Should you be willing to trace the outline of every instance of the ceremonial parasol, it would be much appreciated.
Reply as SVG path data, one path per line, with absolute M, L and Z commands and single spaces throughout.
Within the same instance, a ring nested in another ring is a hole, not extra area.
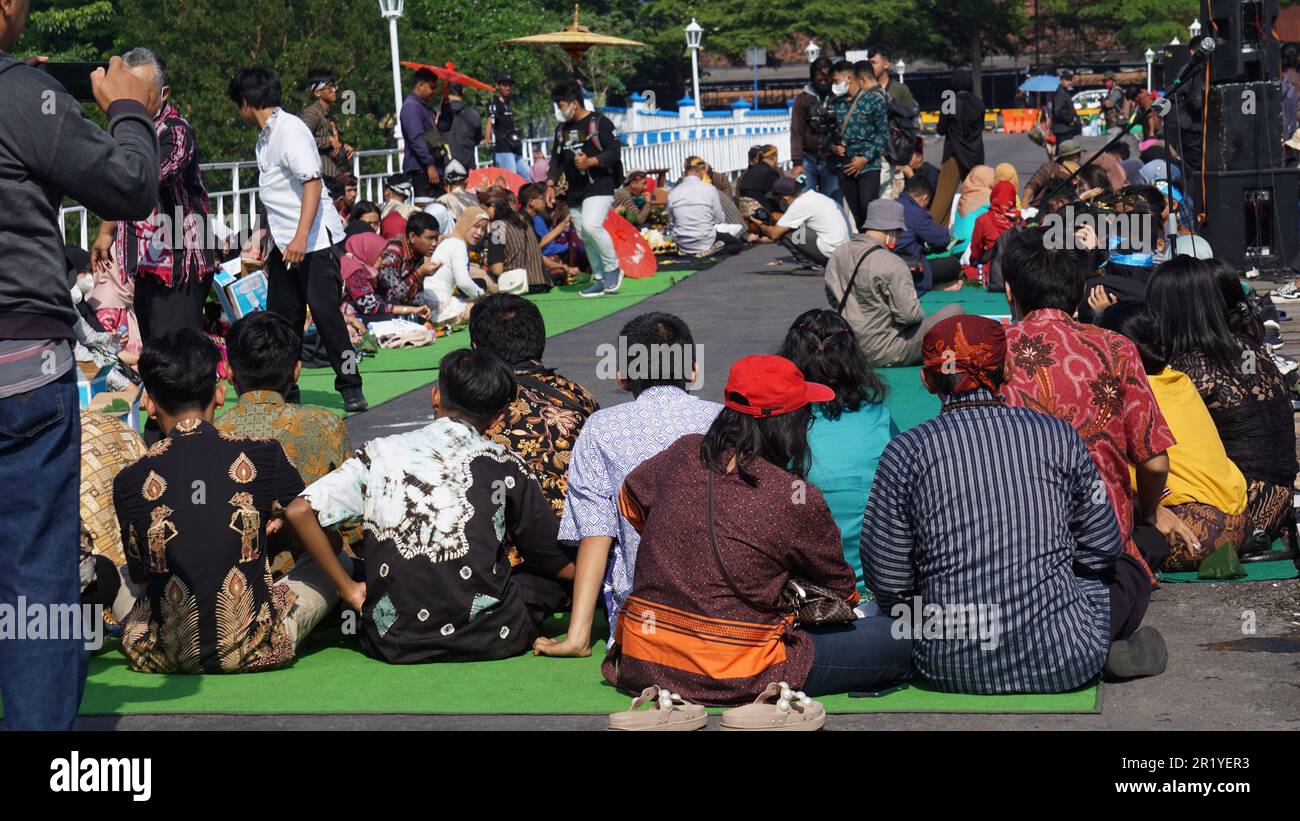
M 585 53 L 594 46 L 614 46 L 623 47 L 644 46 L 645 44 L 636 41 L 594 33 L 589 28 L 579 22 L 579 6 L 575 5 L 572 23 L 560 31 L 509 39 L 502 42 L 538 45 L 558 45 L 570 55 L 575 75 Z
M 442 80 L 468 87 L 489 91 L 494 91 L 493 86 L 463 74 L 455 70 L 455 65 L 449 62 L 442 66 L 438 66 L 410 61 L 402 61 L 401 65 L 414 70 L 427 69 L 432 72 Z
M 501 187 L 506 188 L 517 195 L 520 189 L 526 184 L 526 180 L 515 172 L 491 166 L 474 169 L 470 171 L 466 182 L 466 188 L 470 191 L 477 191 L 492 187 Z

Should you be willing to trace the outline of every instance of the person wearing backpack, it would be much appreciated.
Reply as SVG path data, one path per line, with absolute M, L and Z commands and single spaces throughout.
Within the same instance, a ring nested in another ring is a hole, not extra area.
M 594 279 L 593 283 L 579 294 L 584 297 L 597 297 L 618 292 L 623 276 L 612 239 L 603 225 L 613 203 L 613 194 L 623 181 L 620 145 L 614 125 L 607 116 L 586 110 L 582 88 L 574 81 L 565 81 L 554 87 L 552 97 L 560 116 L 553 141 L 545 199 L 548 210 L 554 206 L 558 185 L 562 178 L 566 184 L 565 195 L 573 226 L 583 236 Z
M 855 227 L 860 227 L 866 215 L 867 206 L 880 195 L 880 171 L 889 131 L 887 94 L 877 84 L 871 64 L 865 60 L 855 64 L 851 96 L 836 100 L 836 118 L 838 126 L 838 141 L 833 150 L 839 161 L 839 177 L 846 204 L 852 214 Z
M 889 126 L 885 155 L 882 163 L 881 196 L 892 199 L 898 195 L 894 191 L 896 179 L 902 186 L 903 167 L 908 166 L 912 159 L 914 146 L 918 135 L 917 120 L 919 109 L 909 88 L 900 81 L 892 80 L 889 73 L 891 53 L 887 46 L 877 45 L 871 49 L 869 60 L 880 88 L 885 91 L 888 100 L 887 115 Z

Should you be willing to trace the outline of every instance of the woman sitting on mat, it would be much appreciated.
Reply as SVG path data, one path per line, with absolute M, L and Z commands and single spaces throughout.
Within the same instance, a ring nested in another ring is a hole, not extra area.
M 477 245 L 484 238 L 488 223 L 488 215 L 483 208 L 475 206 L 464 210 L 457 220 L 454 230 L 439 242 L 431 261 L 441 263 L 435 272 L 424 280 L 422 298 L 432 309 L 437 322 L 466 322 L 473 302 L 490 292 L 495 292 L 495 283 L 490 279 L 485 283 L 487 287 L 480 286 L 471 276 L 469 249 Z
M 387 250 L 389 243 L 375 231 L 367 230 L 353 235 L 344 242 L 345 253 L 340 263 L 340 272 L 343 280 L 346 299 L 355 311 L 357 316 L 366 321 L 384 320 L 397 316 L 415 316 L 422 320 L 429 319 L 430 311 L 427 306 L 419 306 L 395 304 L 382 299 L 376 291 L 376 284 L 379 278 L 379 261 Z
M 791 361 L 777 356 L 746 356 L 732 367 L 725 391 L 725 406 L 705 435 L 688 434 L 632 471 L 621 486 L 619 511 L 641 535 L 633 588 L 617 624 L 614 645 L 604 667 L 606 678 L 621 688 L 639 691 L 653 684 L 703 704 L 726 704 L 754 698 L 772 683 L 783 681 L 812 695 L 879 689 L 909 676 L 912 641 L 892 638 L 891 621 L 870 602 L 861 606 L 867 617 L 859 618 L 848 608 L 857 601 L 852 572 L 844 560 L 837 525 L 818 488 L 808 486 L 810 403 L 834 401 L 835 392 L 827 386 L 808 382 Z M 832 624 L 792 627 L 783 591 L 795 582 L 824 587 L 850 620 Z

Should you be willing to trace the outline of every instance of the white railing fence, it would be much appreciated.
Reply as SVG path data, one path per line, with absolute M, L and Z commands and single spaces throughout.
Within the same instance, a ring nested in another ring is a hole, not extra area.
M 789 122 L 744 122 L 740 120 L 713 125 L 695 124 L 620 134 L 625 144 L 621 154 L 625 171 L 667 169 L 669 182 L 674 182 L 680 177 L 686 156 L 703 156 L 719 173 L 734 174 L 747 168 L 749 148 L 758 143 L 777 145 L 783 163 L 790 158 Z M 201 169 L 209 194 L 209 213 L 219 223 L 238 233 L 257 211 L 258 171 L 255 161 L 201 164 Z M 357 200 L 382 201 L 385 178 L 401 168 L 400 154 L 392 148 L 356 152 L 352 159 L 352 172 L 358 183 Z M 89 214 L 83 206 L 74 205 L 61 208 L 58 221 L 65 240 L 89 249 Z M 547 154 L 549 141 L 545 138 L 525 140 L 526 159 L 531 161 L 532 149 L 537 147 Z M 476 158 L 479 165 L 491 164 L 491 153 L 483 147 Z

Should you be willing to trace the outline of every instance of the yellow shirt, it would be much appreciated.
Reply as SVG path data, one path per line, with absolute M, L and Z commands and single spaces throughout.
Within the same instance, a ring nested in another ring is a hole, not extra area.
M 1169 506 L 1193 502 L 1210 505 L 1230 515 L 1240 514 L 1245 508 L 1247 483 L 1239 469 L 1228 457 L 1212 419 L 1194 385 L 1186 374 L 1166 367 L 1160 374 L 1147 377 L 1151 390 L 1177 442 L 1167 452 L 1170 464 L 1167 485 L 1170 492 L 1161 502 Z

